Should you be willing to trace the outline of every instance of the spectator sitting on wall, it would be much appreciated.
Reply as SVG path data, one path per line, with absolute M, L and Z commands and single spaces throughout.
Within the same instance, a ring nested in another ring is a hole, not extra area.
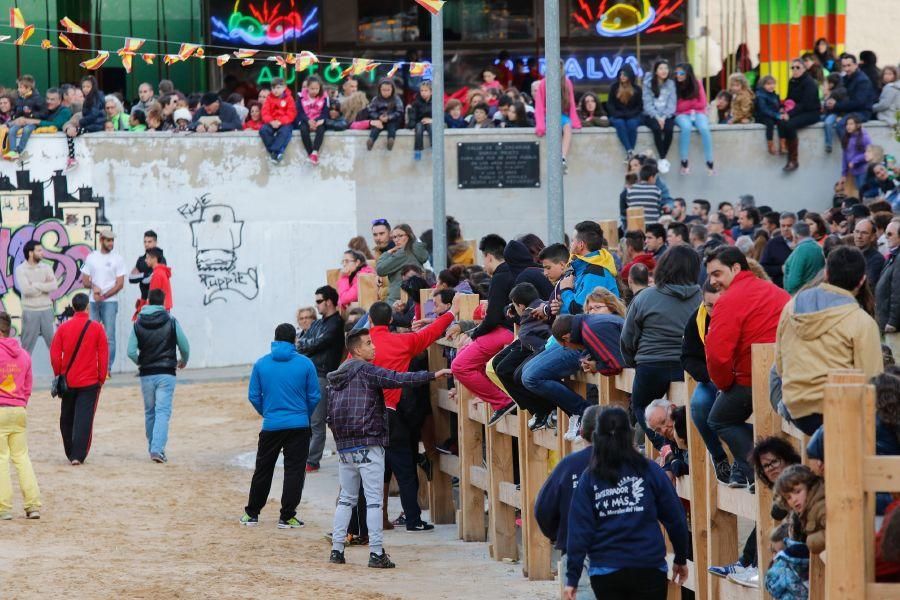
M 261 104 L 256 101 L 252 101 L 249 105 L 248 117 L 244 123 L 243 130 L 248 130 L 259 131 L 265 123 L 262 119 Z
M 370 127 L 370 135 L 367 141 L 367 149 L 371 150 L 382 131 L 387 131 L 387 148 L 390 152 L 393 148 L 397 131 L 403 121 L 403 105 L 392 79 L 385 78 L 379 83 L 378 93 L 368 106 L 368 115 Z
M 231 105 L 222 102 L 217 94 L 213 92 L 206 92 L 201 99 L 201 107 L 194 116 L 189 128 L 193 131 L 210 133 L 234 131 L 242 129 L 242 123 L 236 111 Z
M 445 124 L 448 129 L 461 129 L 469 127 L 466 119 L 463 115 L 463 106 L 461 101 L 454 98 L 447 102 L 445 110 Z
M 323 88 L 323 82 L 318 76 L 312 75 L 305 80 L 306 85 L 297 98 L 295 114 L 296 128 L 300 130 L 301 139 L 310 161 L 314 165 L 318 165 L 319 161 L 318 154 L 323 142 L 326 129 L 326 121 L 329 115 L 329 99 Z

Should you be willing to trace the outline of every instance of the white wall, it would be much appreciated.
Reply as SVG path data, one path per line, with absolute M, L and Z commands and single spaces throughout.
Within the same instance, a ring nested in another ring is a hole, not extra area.
M 267 351 L 275 324 L 293 320 L 296 307 L 312 304 L 313 290 L 324 283 L 324 270 L 337 267 L 347 240 L 359 232 L 367 236 L 372 219 L 383 217 L 394 223 L 409 222 L 418 233 L 432 226 L 430 150 L 419 163 L 412 160 L 412 136 L 402 131 L 393 152 L 387 153 L 382 139 L 371 153 L 365 150 L 365 133 L 328 134 L 319 168 L 309 165 L 296 138 L 282 166 L 269 165 L 256 134 L 93 134 L 77 140 L 78 168 L 69 174 L 68 191 L 87 184 L 105 199 L 106 215 L 118 235 L 116 248 L 131 266 L 142 251 L 142 233 L 147 229 L 155 229 L 173 272 L 174 312 L 190 336 L 194 368 L 249 363 Z M 782 173 L 783 158 L 766 155 L 763 132 L 760 126 L 735 126 L 713 130 L 718 175 L 707 177 L 696 135 L 690 152 L 694 171 L 689 177 L 677 174 L 677 140 L 670 157 L 675 168 L 665 179 L 675 197 L 705 198 L 714 203 L 752 192 L 759 202 L 781 209 L 824 209 L 830 206 L 832 185 L 839 175 L 840 154 L 824 155 L 821 126 L 803 131 L 801 138 L 801 170 L 791 174 Z M 532 130 L 453 131 L 447 138 L 447 210 L 461 221 L 466 239 L 476 239 L 492 231 L 507 237 L 530 232 L 546 237 L 546 192 L 542 189 L 457 190 L 456 145 L 461 142 L 535 140 Z M 567 228 L 579 220 L 616 218 L 624 173 L 624 154 L 612 130 L 592 130 L 576 134 L 565 180 Z M 34 136 L 29 145 L 31 178 L 46 181 L 65 164 L 66 146 L 61 136 Z M 120 297 L 117 370 L 132 369 L 124 354 L 137 287 L 128 285 Z M 30 232 L 12 223 L 4 207 L 0 241 L 14 264 L 21 259 L 22 234 Z M 236 261 L 225 271 L 198 270 L 197 252 L 213 249 L 202 256 L 234 254 Z M 869 133 L 891 153 L 900 155 L 900 145 L 893 141 L 888 129 L 870 123 Z M 77 274 L 77 261 L 53 263 L 60 278 Z M 8 311 L 18 314 L 18 296 L 11 289 L 0 298 Z M 223 280 L 238 290 L 215 293 L 201 279 Z M 0 172 L 15 181 L 17 164 L 2 162 Z M 71 256 L 84 256 L 93 240 L 68 250 Z M 641 131 L 638 150 L 653 145 L 648 132 Z M 44 235 L 43 243 L 52 250 L 57 246 L 55 234 Z M 195 247 L 190 221 L 202 220 L 196 227 L 199 247 Z M 57 311 L 63 310 L 75 289 L 57 302 Z M 258 288 L 253 284 L 252 269 L 256 269 Z M 80 228 L 66 228 L 73 237 Z M 51 187 L 45 193 L 52 202 Z

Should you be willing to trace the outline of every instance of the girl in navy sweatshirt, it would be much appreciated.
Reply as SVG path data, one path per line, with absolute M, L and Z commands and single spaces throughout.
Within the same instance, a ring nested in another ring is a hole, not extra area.
M 574 600 L 585 557 L 589 557 L 591 586 L 597 597 L 635 597 L 664 600 L 667 596 L 667 570 L 665 541 L 658 523 L 663 523 L 674 550 L 673 573 L 675 583 L 682 585 L 687 579 L 688 530 L 684 510 L 672 484 L 657 464 L 638 453 L 631 443 L 633 433 L 626 412 L 620 407 L 608 407 L 601 411 L 593 437 L 593 452 L 590 469 L 583 474 L 573 495 L 568 524 L 566 589 L 563 596 L 568 600 Z

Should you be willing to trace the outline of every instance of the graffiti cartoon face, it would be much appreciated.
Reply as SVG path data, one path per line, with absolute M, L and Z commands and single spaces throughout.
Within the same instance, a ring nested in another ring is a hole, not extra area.
M 199 271 L 226 271 L 233 268 L 237 259 L 235 251 L 241 244 L 243 221 L 237 221 L 232 207 L 225 205 L 206 205 L 201 210 L 199 218 L 191 223 L 193 245 L 196 250 L 196 262 Z

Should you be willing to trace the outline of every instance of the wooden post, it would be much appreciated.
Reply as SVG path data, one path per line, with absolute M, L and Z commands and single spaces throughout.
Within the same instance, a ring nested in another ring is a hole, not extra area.
M 608 243 L 610 250 L 617 249 L 619 241 L 618 230 L 618 220 L 600 220 L 599 224 L 603 233 L 604 238 Z
M 825 387 L 825 408 L 824 421 L 827 434 L 825 438 L 825 460 L 829 475 L 825 478 L 827 523 L 826 536 L 827 559 L 831 566 L 825 573 L 825 581 L 828 598 L 865 598 L 866 586 L 866 535 L 862 534 L 866 521 L 864 513 L 865 505 L 863 460 L 866 453 L 866 437 L 863 429 L 865 401 L 867 393 L 866 385 L 833 383 L 833 375 Z
M 519 424 L 520 481 L 522 512 L 522 533 L 524 553 L 523 568 L 524 574 L 531 580 L 546 580 L 552 578 L 551 549 L 551 541 L 542 534 L 534 518 L 534 504 L 541 487 L 549 472 L 548 450 L 536 444 L 532 433 L 526 424 L 532 415 L 522 409 Z
M 459 303 L 459 313 L 458 318 L 461 320 L 472 320 L 474 312 L 477 308 L 479 304 L 479 296 L 476 294 L 462 294 Z
M 772 436 L 783 437 L 782 428 L 782 419 L 770 404 L 769 374 L 774 362 L 775 348 L 774 344 L 754 344 L 751 351 L 752 361 L 752 395 L 754 422 L 754 437 L 757 441 L 765 437 Z M 761 583 L 765 581 L 765 574 L 773 557 L 770 551 L 769 536 L 776 523 L 770 514 L 773 501 L 773 491 L 762 482 L 758 482 L 755 496 L 758 509 L 756 532 L 759 574 Z M 760 585 L 760 597 L 764 600 L 770 597 L 765 590 L 765 585 Z
M 696 598 L 709 598 L 709 586 L 707 569 L 709 565 L 709 549 L 708 508 L 706 498 L 707 483 L 710 471 L 714 470 L 704 442 L 698 431 L 690 414 L 690 399 L 698 383 L 686 374 L 688 397 L 687 407 L 688 413 L 687 425 L 688 445 L 688 454 L 690 462 L 689 473 L 692 494 L 691 503 L 691 523 L 696 590 L 694 590 Z
M 337 287 L 337 283 L 340 277 L 341 273 L 341 269 L 328 269 L 326 272 L 326 281 L 328 285 L 336 289 Z
M 358 302 L 361 307 L 367 310 L 371 307 L 371 305 L 378 301 L 377 276 L 371 273 L 362 273 L 357 275 L 358 285 Z
M 487 428 L 487 463 L 490 480 L 488 495 L 490 510 L 490 537 L 493 548 L 493 556 L 494 560 L 518 559 L 518 550 L 516 538 L 515 515 L 515 508 L 502 500 L 501 488 L 505 482 L 512 486 L 513 473 L 512 437 L 500 431 L 500 422 L 496 426 Z M 504 417 L 513 420 L 521 417 Z M 518 422 L 514 425 L 518 430 Z
M 441 457 L 438 457 L 438 464 L 433 465 L 433 477 L 429 487 L 429 502 L 431 519 L 436 524 L 449 524 L 454 522 L 456 510 L 453 499 L 451 476 L 440 468 Z M 430 385 L 433 421 L 437 440 L 443 440 L 450 436 L 450 413 L 439 405 L 442 390 L 446 391 L 446 382 L 434 380 Z M 435 371 L 446 367 L 446 361 L 443 356 L 441 346 L 433 344 L 428 348 L 429 370 Z
M 708 468 L 706 477 L 707 481 L 707 532 L 708 540 L 707 558 L 709 564 L 720 565 L 730 564 L 734 561 L 738 547 L 737 516 L 718 508 L 720 487 L 727 487 L 718 482 L 713 468 Z M 708 598 L 717 598 L 722 597 L 720 592 L 724 586 L 719 584 L 725 581 L 706 572 L 697 573 L 698 578 L 707 576 Z
M 644 209 L 641 207 L 633 207 L 626 210 L 626 231 L 637 230 L 644 231 L 645 224 Z
M 471 393 L 462 385 L 457 383 L 457 395 L 459 408 L 458 419 L 458 438 L 460 465 L 460 479 L 459 490 L 462 525 L 462 539 L 466 541 L 486 541 L 486 532 L 484 518 L 484 491 L 473 484 L 472 467 L 482 468 L 482 447 L 484 436 L 482 425 L 470 418 L 470 406 L 474 399 Z

